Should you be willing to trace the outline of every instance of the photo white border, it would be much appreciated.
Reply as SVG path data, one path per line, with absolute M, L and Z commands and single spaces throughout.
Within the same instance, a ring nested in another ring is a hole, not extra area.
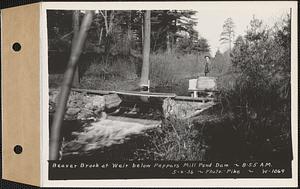
M 269 1 L 221 2 L 194 2 L 182 2 L 175 2 L 169 1 L 167 2 L 45 2 L 41 3 L 41 18 L 40 22 L 41 28 L 41 57 L 40 61 L 41 67 L 41 118 L 42 122 L 41 129 L 41 185 L 44 187 L 294 187 L 298 186 L 298 53 L 297 48 L 298 34 L 297 21 L 298 9 L 296 1 Z M 76 9 L 81 10 L 152 10 L 175 9 L 192 9 L 196 6 L 200 6 L 204 9 L 218 10 L 227 9 L 233 10 L 242 8 L 257 9 L 264 7 L 270 9 L 273 7 L 292 8 L 292 39 L 291 43 L 292 47 L 291 61 L 292 103 L 292 142 L 293 150 L 292 175 L 291 179 L 228 179 L 142 179 L 98 180 L 68 180 L 58 181 L 48 180 L 49 135 L 48 122 L 49 124 L 48 109 L 48 66 L 47 21 L 47 10 L 72 10 Z

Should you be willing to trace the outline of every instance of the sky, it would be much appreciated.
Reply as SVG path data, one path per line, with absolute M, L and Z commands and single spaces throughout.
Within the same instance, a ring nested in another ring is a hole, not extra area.
M 256 18 L 263 20 L 263 24 L 264 23 L 270 26 L 274 25 L 283 15 L 286 15 L 290 11 L 288 7 L 277 6 L 271 7 L 270 6 L 261 4 L 260 6 L 255 6 L 255 2 L 246 6 L 239 7 L 230 6 L 220 6 L 204 8 L 195 8 L 194 10 L 198 11 L 195 17 L 198 23 L 195 28 L 199 33 L 200 36 L 206 38 L 210 46 L 211 54 L 213 57 L 218 49 L 223 53 L 229 45 L 224 44 L 222 45 L 219 40 L 220 39 L 220 35 L 223 29 L 222 27 L 225 20 L 230 17 L 232 18 L 235 24 L 235 36 L 244 35 L 246 30 L 249 25 L 250 21 L 253 17 L 254 14 Z

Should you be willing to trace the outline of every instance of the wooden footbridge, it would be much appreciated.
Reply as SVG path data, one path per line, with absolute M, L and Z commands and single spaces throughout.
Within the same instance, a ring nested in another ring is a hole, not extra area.
M 182 96 L 178 96 L 174 93 L 164 93 L 150 92 L 130 91 L 112 91 L 98 90 L 84 89 L 72 88 L 72 91 L 77 92 L 88 93 L 86 94 L 105 95 L 115 94 L 119 95 L 122 99 L 122 97 L 129 97 L 129 96 L 133 97 L 137 97 L 138 98 L 134 98 L 138 101 L 139 97 L 157 98 L 160 99 L 170 98 L 179 101 L 185 101 L 200 102 L 204 103 L 208 102 L 213 101 L 216 99 L 212 97 L 198 97 Z

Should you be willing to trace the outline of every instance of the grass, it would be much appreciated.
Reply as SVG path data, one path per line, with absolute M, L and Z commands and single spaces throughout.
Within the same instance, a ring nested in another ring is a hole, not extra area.
M 179 95 L 188 95 L 187 91 L 188 87 L 188 80 L 191 78 L 195 78 L 203 72 L 204 68 L 204 60 L 202 56 L 193 54 L 181 55 L 173 53 L 170 54 L 162 53 L 151 54 L 150 59 L 150 81 L 151 91 L 158 92 L 169 92 L 176 93 Z M 92 61 L 84 73 L 81 75 L 80 88 L 107 90 L 133 90 L 138 88 L 139 81 L 140 77 L 142 60 L 133 60 L 128 57 L 121 57 L 104 59 L 106 58 L 101 58 L 90 59 Z M 49 82 L 50 88 L 57 88 L 62 81 L 63 75 L 61 74 L 49 74 Z
M 93 89 L 108 90 L 132 90 L 138 87 L 138 77 L 136 73 L 136 65 L 128 59 L 121 58 L 123 59 L 117 59 L 112 62 L 108 62 L 102 59 L 94 60 L 89 67 L 82 77 L 80 84 L 81 88 Z
M 164 160 L 181 160 L 200 161 L 205 160 L 206 147 L 202 140 L 197 140 L 202 138 L 200 132 L 193 127 L 192 123 L 186 120 L 180 120 L 172 117 L 165 120 L 164 121 L 162 126 L 161 135 L 155 135 L 153 140 L 152 140 L 155 147 L 156 148 L 152 150 L 157 152 L 157 154 L 161 154 L 161 158 Z
M 150 79 L 154 86 L 163 86 L 170 87 L 175 85 L 181 80 L 188 78 L 194 77 L 199 75 L 199 73 L 202 73 L 204 69 L 201 58 L 193 54 L 184 55 L 172 54 L 168 54 L 153 54 L 150 59 L 151 64 L 150 73 Z

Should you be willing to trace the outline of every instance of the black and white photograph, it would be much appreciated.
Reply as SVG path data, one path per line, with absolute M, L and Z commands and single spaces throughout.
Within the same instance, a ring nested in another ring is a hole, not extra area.
M 104 9 L 95 5 L 92 9 L 81 8 L 55 9 L 46 9 L 48 90 L 48 119 L 49 167 L 49 180 L 145 179 L 156 178 L 170 179 L 183 178 L 291 178 L 293 157 L 291 102 L 292 91 L 291 82 L 292 52 L 291 47 L 294 6 L 276 6 L 268 8 L 269 4 L 257 6 L 253 3 L 247 2 L 245 6 L 236 6 L 232 1 L 230 10 L 224 1 L 223 7 L 214 2 L 203 8 L 199 2 L 193 6 L 172 8 L 174 2 L 170 2 L 170 9 L 145 7 L 138 9 L 133 7 Z

